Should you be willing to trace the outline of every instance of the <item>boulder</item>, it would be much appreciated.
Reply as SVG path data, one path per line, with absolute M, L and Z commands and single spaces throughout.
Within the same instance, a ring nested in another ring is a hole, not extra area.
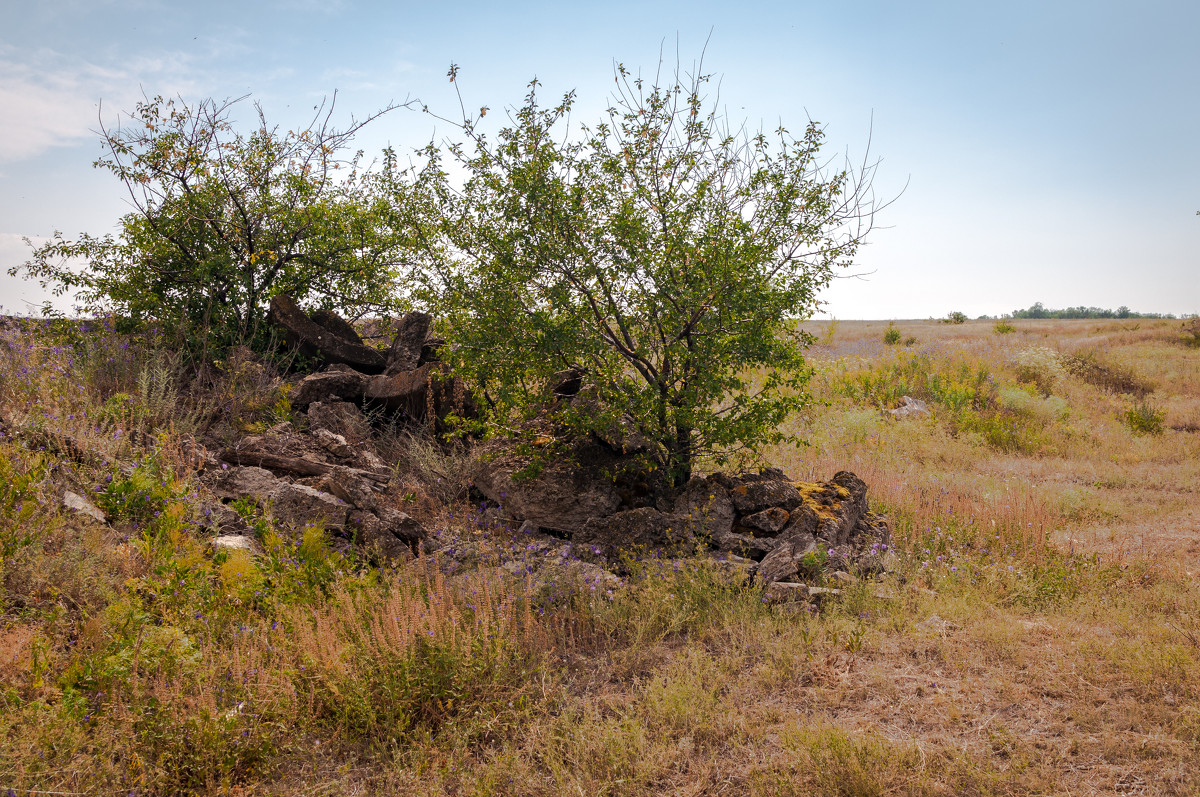
M 322 316 L 326 325 L 318 323 L 304 313 L 290 296 L 280 294 L 271 299 L 268 319 L 285 330 L 285 341 L 291 346 L 298 347 L 305 356 L 319 357 L 326 362 L 347 364 L 365 373 L 380 374 L 387 365 L 384 352 L 364 345 L 359 340 L 349 339 L 328 327 L 341 328 L 326 316 Z
M 309 313 L 310 320 L 324 329 L 348 342 L 359 344 L 363 343 L 362 339 L 353 325 L 335 312 L 325 309 L 318 309 Z
M 697 534 L 706 535 L 716 542 L 719 538 L 732 532 L 736 516 L 735 510 L 727 489 L 718 479 L 695 476 L 689 480 L 676 500 L 673 512 L 688 516 Z
M 254 537 L 241 535 L 221 535 L 212 539 L 210 543 L 214 549 L 231 551 L 236 550 L 244 550 L 255 556 L 262 556 L 265 552 L 260 544 Z
M 867 485 L 854 474 L 847 471 L 839 471 L 829 482 L 812 484 L 799 484 L 804 494 L 804 504 L 815 512 L 819 519 L 815 536 L 829 547 L 851 544 L 854 529 L 867 509 L 866 495 Z
M 293 407 L 304 410 L 314 403 L 328 403 L 342 401 L 357 402 L 361 400 L 371 378 L 364 374 L 348 369 L 329 370 L 305 376 L 291 391 L 288 398 Z
M 408 371 L 413 371 L 419 367 L 424 345 L 432 318 L 428 313 L 410 312 L 401 318 L 396 324 L 396 333 L 387 355 L 387 362 L 384 373 L 391 376 Z
M 346 530 L 351 533 L 356 545 L 385 559 L 398 560 L 412 559 L 415 546 L 424 536 L 424 530 L 418 523 L 402 513 L 404 521 L 386 520 L 371 513 L 360 510 L 353 510 L 348 516 Z
M 603 557 L 611 563 L 619 563 L 622 555 L 639 556 L 660 552 L 668 555 L 696 553 L 696 539 L 693 527 L 687 516 L 663 512 L 647 507 L 616 513 L 606 517 L 594 517 L 587 521 L 582 528 L 573 535 L 574 550 L 582 558 L 593 556 Z
M 737 484 L 729 491 L 730 497 L 737 512 L 743 516 L 753 515 L 773 507 L 777 507 L 789 512 L 801 504 L 803 499 L 795 486 L 785 480 L 765 479 L 749 481 L 743 479 L 741 484 Z
M 271 472 L 260 467 L 231 467 L 220 472 L 210 485 L 211 490 L 217 497 L 225 499 L 236 499 L 245 497 L 264 498 L 281 482 Z
M 274 520 L 297 526 L 320 522 L 327 529 L 339 530 L 345 527 L 350 505 L 334 495 L 303 485 L 280 481 L 265 497 L 269 503 Z
M 621 465 L 619 456 L 607 448 L 586 439 L 574 443 L 568 451 L 552 456 L 544 463 L 534 463 L 531 457 L 509 450 L 500 442 L 485 447 L 472 466 L 472 484 L 487 498 L 500 505 L 503 515 L 515 525 L 527 520 L 539 528 L 569 535 L 579 530 L 592 518 L 604 518 L 618 510 L 622 503 L 620 492 L 610 473 Z
M 204 503 L 200 508 L 198 522 L 199 526 L 219 536 L 224 535 L 252 535 L 252 530 L 244 518 L 230 507 L 218 501 Z
M 758 566 L 757 573 L 759 579 L 766 584 L 782 581 L 792 581 L 798 575 L 816 576 L 810 565 L 810 561 L 815 565 L 819 560 L 817 541 L 814 537 L 798 536 L 784 540 L 780 540 L 777 546 L 764 557 Z M 811 555 L 811 560 L 804 559 Z
M 333 400 L 312 402 L 308 405 L 307 416 L 310 429 L 324 429 L 342 436 L 352 443 L 358 443 L 366 440 L 370 435 L 371 431 L 368 419 L 356 405 L 348 401 Z
M 319 428 L 311 431 L 310 437 L 326 451 L 336 457 L 344 459 L 352 458 L 355 454 L 355 449 L 349 445 L 345 437 L 325 429 Z
M 377 511 L 377 500 L 373 490 L 372 482 L 351 469 L 343 467 L 334 467 L 326 477 L 324 482 L 329 492 L 344 501 L 360 510 L 372 512 Z
M 447 366 L 438 362 L 430 362 L 410 371 L 393 374 L 382 374 L 369 380 L 363 393 L 364 400 L 370 405 L 379 407 L 410 422 L 423 425 L 444 419 L 449 414 L 472 418 L 478 413 L 473 398 L 459 379 L 449 375 Z
M 760 537 L 749 534 L 733 532 L 725 532 L 712 538 L 712 543 L 718 551 L 732 554 L 755 561 L 760 561 L 777 547 L 781 541 L 776 537 Z
M 759 536 L 773 536 L 777 534 L 789 523 L 790 517 L 789 512 L 781 507 L 773 506 L 759 512 L 743 517 L 740 521 L 740 526 Z

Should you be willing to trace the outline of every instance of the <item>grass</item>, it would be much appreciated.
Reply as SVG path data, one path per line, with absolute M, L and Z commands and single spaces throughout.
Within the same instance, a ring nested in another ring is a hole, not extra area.
M 759 592 L 707 561 L 645 561 L 611 594 L 571 584 L 550 594 L 492 568 L 449 577 L 427 560 L 373 570 L 317 527 L 280 527 L 243 506 L 265 549 L 263 557 L 214 550 L 199 529 L 201 491 L 187 441 L 197 434 L 219 441 L 289 412 L 276 374 L 243 356 L 186 383 L 168 357 L 99 326 L 87 335 L 33 326 L 0 342 L 0 739 L 0 786 L 18 793 L 159 794 L 916 794 L 1195 793 L 1200 787 L 1200 436 L 1187 425 L 1200 420 L 1200 352 L 1180 343 L 1179 322 L 1021 321 L 1000 335 L 990 322 L 904 322 L 916 341 L 905 349 L 884 343 L 885 323 L 843 321 L 814 329 L 815 392 L 826 402 L 794 422 L 810 446 L 769 452 L 768 459 L 801 480 L 819 480 L 848 468 L 867 480 L 872 505 L 891 516 L 897 557 L 891 576 L 848 583 L 818 605 L 767 605 Z M 446 486 L 463 467 L 459 455 L 397 439 L 396 497 L 428 524 L 473 535 L 459 492 Z M 933 416 L 896 422 L 881 414 L 904 394 L 929 401 Z M 61 508 L 63 489 L 87 495 L 110 516 L 106 525 Z M 1143 405 L 1159 422 L 1158 433 L 1138 434 L 1127 414 Z

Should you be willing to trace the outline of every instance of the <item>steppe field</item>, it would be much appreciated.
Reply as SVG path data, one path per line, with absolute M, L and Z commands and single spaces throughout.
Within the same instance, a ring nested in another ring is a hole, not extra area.
M 809 445 L 772 451 L 745 466 L 776 465 L 800 481 L 851 470 L 867 481 L 872 508 L 890 517 L 895 558 L 885 576 L 829 578 L 819 602 L 774 604 L 706 558 L 645 562 L 616 589 L 594 591 L 581 584 L 548 596 L 485 567 L 470 577 L 445 578 L 433 560 L 372 569 L 316 529 L 278 528 L 245 506 L 266 552 L 215 552 L 193 524 L 202 495 L 191 441 L 216 441 L 295 417 L 280 379 L 267 364 L 232 360 L 203 383 L 183 381 L 171 353 L 126 340 L 107 327 L 7 322 L 0 339 L 0 794 L 586 795 L 1197 794 L 1200 785 L 1200 321 L 1126 320 L 810 322 L 813 406 L 792 423 Z M 452 486 L 466 456 L 393 431 L 377 446 L 395 466 L 396 499 L 424 524 L 493 544 L 503 544 L 499 530 L 481 532 L 464 491 Z M 92 497 L 108 521 L 62 507 L 65 489 Z M 884 413 L 908 396 L 925 401 L 931 413 L 897 421 Z

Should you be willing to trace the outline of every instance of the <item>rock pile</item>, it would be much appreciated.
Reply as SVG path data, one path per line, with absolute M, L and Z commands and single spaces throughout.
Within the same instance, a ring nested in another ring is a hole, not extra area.
M 474 485 L 496 508 L 496 515 L 514 527 L 521 525 L 571 540 L 575 555 L 620 571 L 626 558 L 649 554 L 686 555 L 706 551 L 736 564 L 763 583 L 788 583 L 826 571 L 854 569 L 864 572 L 882 571 L 889 553 L 890 533 L 886 518 L 868 510 L 866 484 L 851 472 L 838 472 L 829 482 L 805 483 L 790 480 L 780 469 L 766 468 L 759 473 L 734 476 L 721 473 L 693 478 L 675 495 L 651 472 L 630 467 L 630 459 L 599 440 L 576 441 L 565 455 L 547 462 L 535 476 L 519 477 L 529 458 L 510 453 L 487 452 L 477 461 Z

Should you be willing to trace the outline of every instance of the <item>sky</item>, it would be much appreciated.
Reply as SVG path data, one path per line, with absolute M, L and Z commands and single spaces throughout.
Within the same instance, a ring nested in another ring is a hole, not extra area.
M 271 121 L 293 126 L 336 92 L 335 120 L 366 116 L 392 102 L 416 99 L 449 117 L 459 110 L 446 70 L 455 62 L 466 107 L 499 110 L 521 103 L 531 78 L 539 78 L 545 98 L 575 89 L 580 120 L 597 119 L 610 98 L 615 62 L 650 76 L 664 58 L 668 69 L 704 58 L 729 118 L 756 128 L 801 130 L 810 119 L 824 126 L 827 156 L 878 163 L 873 190 L 887 201 L 854 264 L 821 294 L 823 314 L 844 320 L 997 315 L 1040 302 L 1051 308 L 1082 305 L 1181 314 L 1200 311 L 1200 3 L 1018 0 L 1003 3 L 860 0 L 841 2 L 565 2 L 433 3 L 301 0 L 183 3 L 161 0 L 0 0 L 0 313 L 34 311 L 46 295 L 36 283 L 7 277 L 7 269 L 29 258 L 23 238 L 110 232 L 129 209 L 117 178 L 91 166 L 101 152 L 97 130 L 145 96 L 178 96 L 189 102 L 251 95 Z M 395 110 L 361 130 L 354 144 L 370 155 L 391 144 L 402 152 L 454 134 L 449 126 L 417 111 Z

